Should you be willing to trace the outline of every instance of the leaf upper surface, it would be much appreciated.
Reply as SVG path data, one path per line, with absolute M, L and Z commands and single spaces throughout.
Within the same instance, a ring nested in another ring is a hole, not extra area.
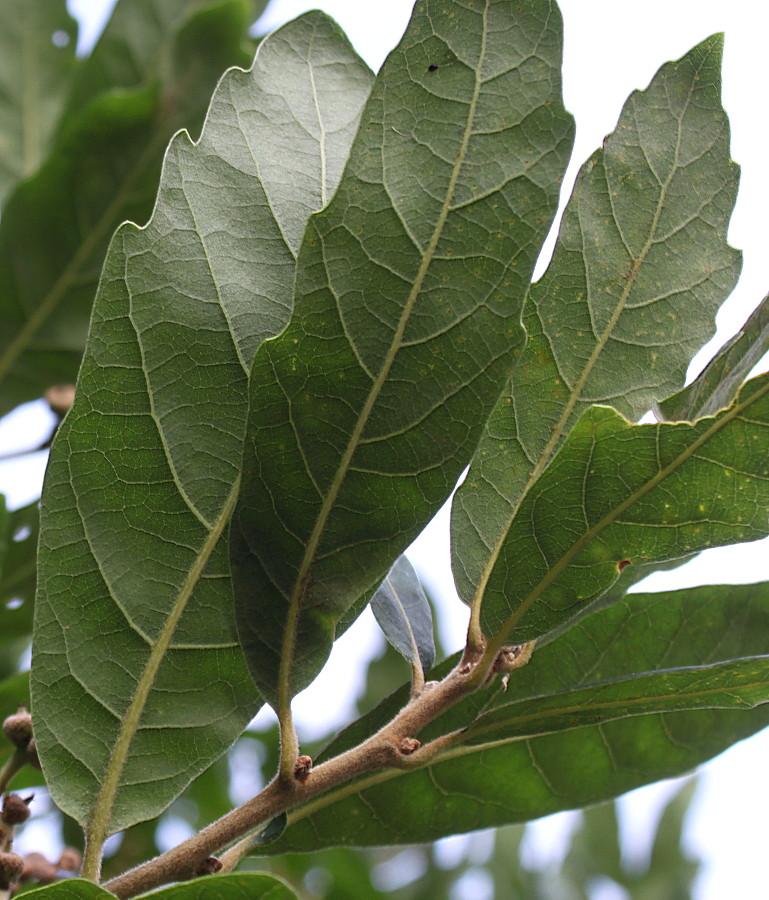
M 560 810 L 596 803 L 655 780 L 684 773 L 769 723 L 769 706 L 753 709 L 718 709 L 643 715 L 574 728 L 526 740 L 514 739 L 498 747 L 474 747 L 463 756 L 436 762 L 421 771 L 374 776 L 290 814 L 288 829 L 276 843 L 259 851 L 268 855 L 342 844 L 362 846 L 426 841 L 454 833 L 533 819 Z M 463 700 L 419 735 L 423 743 L 462 727 L 491 709 L 495 715 L 533 698 L 545 699 L 562 691 L 585 689 L 592 683 L 607 684 L 640 673 L 671 672 L 683 667 L 716 665 L 763 653 L 769 620 L 769 585 L 718 585 L 658 594 L 635 594 L 582 621 L 555 641 L 536 649 L 529 664 L 512 674 L 506 692 L 497 683 Z M 315 762 L 321 762 L 349 748 L 389 720 L 408 698 L 407 686 L 341 733 Z M 440 677 L 446 665 L 432 673 Z
M 127 224 L 117 232 L 106 261 L 74 404 L 54 442 L 44 491 L 33 673 L 40 755 L 58 805 L 85 825 L 94 809 L 109 813 L 108 833 L 157 814 L 199 773 L 232 743 L 262 703 L 245 667 L 235 633 L 225 533 L 236 495 L 247 406 L 247 371 L 259 341 L 283 327 L 288 316 L 295 260 L 292 242 L 339 173 L 371 75 L 329 18 L 315 12 L 295 21 L 261 43 L 252 71 L 231 70 L 217 89 L 200 143 L 179 134 L 168 150 L 156 209 L 146 229 Z M 303 204 L 290 203 L 297 190 L 303 192 Z
M 612 406 L 635 421 L 657 400 L 682 385 L 689 360 L 714 329 L 714 313 L 734 287 L 740 270 L 740 254 L 727 245 L 726 233 L 738 186 L 738 169 L 730 159 L 728 121 L 720 100 L 721 36 L 708 39 L 678 61 L 663 66 L 645 91 L 634 92 L 626 103 L 615 131 L 582 167 L 562 223 L 553 259 L 543 278 L 531 287 L 523 319 L 530 338 L 508 388 L 494 411 L 464 483 L 457 491 L 452 510 L 453 567 L 459 593 L 469 603 L 478 603 L 494 559 L 519 503 L 586 407 L 597 402 Z
M 258 351 L 251 377 L 251 407 L 241 495 L 232 531 L 232 562 L 241 639 L 257 684 L 271 703 L 291 695 L 311 681 L 327 657 L 337 620 L 359 599 L 373 589 L 450 492 L 507 377 L 521 340 L 520 309 L 537 254 L 553 214 L 572 135 L 572 120 L 563 110 L 560 97 L 561 26 L 556 5 L 548 0 L 462 4 L 433 0 L 418 3 L 404 38 L 380 71 L 339 189 L 328 207 L 310 220 L 298 261 L 295 314 L 285 333 Z

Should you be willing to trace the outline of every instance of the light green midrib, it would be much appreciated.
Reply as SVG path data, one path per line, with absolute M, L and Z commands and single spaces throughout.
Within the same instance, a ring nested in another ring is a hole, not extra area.
M 240 481 L 238 476 L 219 515 L 189 570 L 172 608 L 152 647 L 145 667 L 137 683 L 132 700 L 123 718 L 86 829 L 86 853 L 83 869 L 83 877 L 98 880 L 102 847 L 108 835 L 115 801 L 130 748 L 139 727 L 142 714 L 163 660 L 171 644 L 175 631 L 190 598 L 233 512 L 239 491 Z
M 706 697 L 718 694 L 733 694 L 737 697 L 733 705 L 747 705 L 748 701 L 743 699 L 742 692 L 757 688 L 768 688 L 769 678 L 765 677 L 731 686 L 715 686 L 703 688 L 678 688 L 663 692 L 649 693 L 642 696 L 619 697 L 614 699 L 584 703 L 575 702 L 519 715 L 512 714 L 509 718 L 502 718 L 472 726 L 462 733 L 464 739 L 521 723 L 532 722 L 554 716 L 572 715 L 583 712 L 602 711 L 610 710 L 614 708 L 631 707 L 642 704 L 663 702 L 668 700 Z M 703 668 L 702 677 L 711 677 L 715 674 L 712 670 L 722 670 L 732 665 L 732 661 L 693 669 Z M 666 673 L 662 671 L 651 673 L 648 677 L 661 677 L 666 674 L 677 675 L 686 670 L 687 666 L 681 669 Z M 631 683 L 643 679 L 647 673 L 641 673 L 623 680 Z M 587 693 L 591 686 L 587 685 L 572 693 Z M 648 714 L 671 710 L 651 709 Z M 596 685 L 594 689 L 598 690 L 611 685 Z M 526 700 L 520 702 L 529 705 L 537 701 Z
M 746 400 L 736 405 L 716 419 L 710 427 L 671 462 L 614 508 L 604 515 L 601 520 L 583 533 L 548 571 L 508 618 L 489 645 L 489 654 L 499 649 L 504 643 L 506 638 L 535 601 L 546 591 L 581 551 L 605 529 L 635 503 L 649 493 L 687 461 L 705 444 L 724 427 L 736 418 L 745 410 L 769 392 L 769 378 L 766 384 Z M 657 428 L 666 427 L 659 424 Z
M 451 202 L 468 149 L 481 88 L 480 68 L 486 54 L 488 3 L 484 8 L 480 51 L 473 92 L 468 110 L 466 126 L 435 227 L 429 243 L 425 251 L 392 340 L 388 353 L 367 397 L 320 510 L 306 547 L 289 601 L 289 607 L 281 650 L 281 659 L 278 684 L 278 716 L 290 709 L 291 692 L 290 680 L 299 610 L 306 583 L 329 517 L 345 479 L 366 424 L 399 350 L 409 319 L 420 293 L 423 282 L 435 253 L 450 210 Z
M 661 187 L 660 195 L 645 244 L 638 256 L 633 262 L 623 290 L 607 325 L 596 344 L 577 381 L 571 390 L 560 417 L 552 429 L 550 437 L 529 476 L 519 496 L 513 505 L 480 577 L 471 605 L 471 631 L 481 635 L 480 617 L 483 600 L 490 577 L 496 565 L 513 523 L 525 498 L 544 470 L 563 436 L 563 432 L 580 398 L 590 376 L 618 323 L 645 259 L 652 247 L 666 197 L 678 168 L 681 140 L 681 119 L 679 125 L 674 161 L 667 179 Z M 627 246 L 618 224 L 617 229 L 627 251 Z M 688 92 L 691 99 L 693 86 Z

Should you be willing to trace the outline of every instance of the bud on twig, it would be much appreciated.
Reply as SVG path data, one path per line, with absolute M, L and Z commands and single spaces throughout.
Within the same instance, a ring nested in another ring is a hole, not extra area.
M 297 758 L 294 770 L 294 778 L 301 783 L 305 783 L 311 772 L 313 764 L 311 757 L 305 755 L 301 755 Z
M 22 749 L 27 748 L 32 739 L 32 718 L 23 705 L 19 707 L 16 714 L 9 716 L 3 721 L 3 730 L 6 736 L 17 748 Z
M 223 867 L 223 863 L 216 856 L 210 856 L 196 867 L 193 873 L 194 877 L 201 877 L 218 873 Z

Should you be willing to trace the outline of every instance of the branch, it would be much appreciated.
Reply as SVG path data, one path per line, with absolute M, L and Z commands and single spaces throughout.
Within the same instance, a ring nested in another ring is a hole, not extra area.
M 475 662 L 464 659 L 442 682 L 429 684 L 405 706 L 391 722 L 361 744 L 290 781 L 277 777 L 258 795 L 171 850 L 107 882 L 103 887 L 123 900 L 173 881 L 190 879 L 207 858 L 220 852 L 277 816 L 366 773 L 389 768 L 416 768 L 429 763 L 435 754 L 429 751 L 435 741 L 418 752 L 420 745 L 414 736 L 463 697 L 485 685 L 493 667 L 493 662 L 485 673 L 477 673 Z M 446 738 L 455 741 L 455 735 Z

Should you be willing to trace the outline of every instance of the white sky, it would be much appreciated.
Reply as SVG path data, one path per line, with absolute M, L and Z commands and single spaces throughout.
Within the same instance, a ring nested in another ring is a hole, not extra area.
M 661 64 L 684 54 L 696 43 L 716 31 L 726 32 L 723 99 L 732 124 L 732 155 L 742 167 L 741 188 L 730 231 L 730 243 L 744 251 L 743 277 L 718 317 L 719 333 L 708 349 L 712 352 L 730 336 L 769 289 L 769 269 L 765 261 L 769 244 L 769 171 L 764 160 L 769 136 L 765 44 L 769 23 L 769 11 L 762 0 L 559 0 L 565 23 L 564 89 L 566 106 L 577 119 L 577 140 L 570 180 L 580 164 L 614 127 L 623 102 L 632 90 L 645 87 Z M 696 887 L 696 900 L 736 897 L 746 900 L 766 897 L 764 824 L 769 803 L 769 785 L 765 776 L 769 734 L 762 734 L 731 749 L 708 767 L 688 832 L 693 845 L 708 861 L 707 871 Z M 413 0 L 327 0 L 310 4 L 297 0 L 274 0 L 259 24 L 269 30 L 311 8 L 322 8 L 337 19 L 363 57 L 376 69 L 403 32 Z M 377 644 L 374 628 L 370 620 L 349 634 L 320 680 L 297 700 L 297 717 L 310 735 L 322 707 L 324 731 L 332 719 L 344 723 L 349 707 L 339 685 L 354 683 L 349 655 Z M 769 580 L 769 540 L 710 552 L 672 575 L 655 577 L 644 588 L 658 590 L 704 583 Z M 414 559 L 427 580 L 448 597 L 452 591 L 444 518 L 415 549 Z M 45 462 L 43 453 L 32 459 L 0 465 L 0 489 L 15 507 L 37 496 Z M 642 841 L 649 810 L 666 790 L 658 786 L 632 794 L 623 807 L 631 840 Z M 69 0 L 70 10 L 82 20 L 81 45 L 91 43 L 112 4 L 111 0 Z M 449 599 L 450 621 L 444 626 L 445 636 L 457 649 L 463 637 L 465 609 Z M 36 439 L 29 432 L 36 427 L 44 437 L 48 417 L 39 408 L 21 413 L 27 446 Z M 0 424 L 0 448 L 6 451 L 18 446 L 19 420 L 9 417 Z M 562 827 L 555 817 L 540 824 L 545 836 Z M 709 356 L 702 354 L 694 363 L 699 368 Z

